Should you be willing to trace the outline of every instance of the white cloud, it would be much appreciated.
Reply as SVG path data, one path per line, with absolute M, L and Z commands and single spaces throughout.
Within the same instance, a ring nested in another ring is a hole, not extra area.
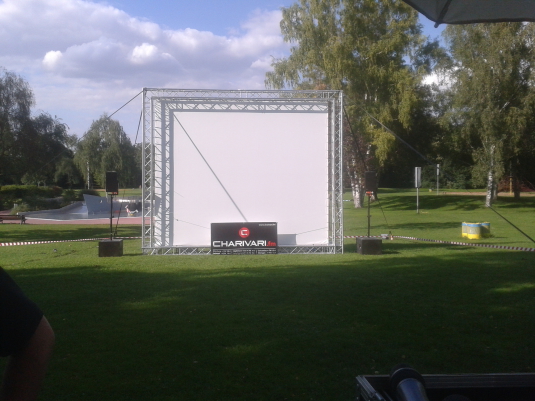
M 43 63 L 46 68 L 51 70 L 55 68 L 56 66 L 60 61 L 63 55 L 62 55 L 61 51 L 51 51 L 47 52 L 43 60 Z
M 77 133 L 81 134 L 89 126 L 81 124 L 79 116 L 87 112 L 94 120 L 103 112 L 120 106 L 144 87 L 166 87 L 232 89 L 263 89 L 264 74 L 270 69 L 271 56 L 280 57 L 288 53 L 289 46 L 283 42 L 279 29 L 280 11 L 255 11 L 239 30 L 226 36 L 216 35 L 210 32 L 193 29 L 168 30 L 155 23 L 132 17 L 122 11 L 108 5 L 82 0 L 2 0 L 0 4 L 0 65 L 23 76 L 30 84 L 35 92 L 38 108 L 59 116 Z M 70 119 L 70 113 L 79 117 Z M 138 126 L 136 117 L 133 125 Z

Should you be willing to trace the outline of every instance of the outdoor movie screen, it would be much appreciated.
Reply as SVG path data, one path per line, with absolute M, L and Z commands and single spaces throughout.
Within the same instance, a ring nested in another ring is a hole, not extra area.
M 329 111 L 298 111 L 272 112 L 250 111 L 202 111 L 177 109 L 170 112 L 169 119 L 171 138 L 170 160 L 172 173 L 170 193 L 171 221 L 171 243 L 175 246 L 208 246 L 210 242 L 210 228 L 212 223 L 238 222 L 278 222 L 278 245 L 302 245 L 329 244 Z

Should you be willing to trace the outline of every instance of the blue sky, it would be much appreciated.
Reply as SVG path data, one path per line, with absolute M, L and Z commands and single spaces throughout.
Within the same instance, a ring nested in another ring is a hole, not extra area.
M 107 3 L 125 11 L 133 16 L 149 19 L 172 29 L 182 29 L 187 27 L 210 31 L 218 35 L 223 35 L 238 28 L 242 22 L 246 21 L 249 14 L 255 9 L 275 10 L 292 5 L 295 1 L 271 0 L 196 0 L 192 1 L 158 0 L 155 7 L 145 0 L 118 0 L 116 1 L 107 1 Z M 422 16 L 421 21 L 428 36 L 437 37 L 444 27 L 434 28 L 434 22 Z
M 150 2 L 146 0 L 0 0 L 0 66 L 25 78 L 33 89 L 36 100 L 35 111 L 44 111 L 60 118 L 70 127 L 70 133 L 80 136 L 104 113 L 111 114 L 147 86 L 192 89 L 263 89 L 265 73 L 270 70 L 271 57 L 285 57 L 290 49 L 279 34 L 280 8 L 292 5 L 294 0 L 158 0 Z M 136 136 L 142 99 L 137 99 L 114 116 L 133 140 Z M 422 17 L 426 34 L 437 37 L 442 30 L 432 28 L 433 23 Z

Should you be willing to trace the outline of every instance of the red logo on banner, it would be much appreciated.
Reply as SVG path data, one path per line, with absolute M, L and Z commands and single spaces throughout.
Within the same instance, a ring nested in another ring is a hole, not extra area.
M 248 228 L 244 227 L 239 230 L 239 236 L 242 238 L 247 238 L 250 234 L 250 230 Z

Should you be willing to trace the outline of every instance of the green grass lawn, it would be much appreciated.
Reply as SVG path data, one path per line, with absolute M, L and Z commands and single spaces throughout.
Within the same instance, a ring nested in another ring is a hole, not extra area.
M 439 240 L 509 246 L 529 247 L 534 248 L 535 243 L 523 234 L 535 240 L 535 196 L 527 196 L 517 200 L 510 197 L 499 197 L 491 209 L 484 207 L 484 195 L 437 195 L 433 192 L 420 191 L 419 202 L 419 213 L 416 212 L 416 190 L 401 191 L 384 189 L 379 191 L 379 202 L 373 202 L 371 206 L 371 236 L 390 232 L 394 235 Z M 345 235 L 367 235 L 368 202 L 366 198 L 364 209 L 354 209 L 351 202 L 344 202 L 345 210 Z M 479 240 L 461 239 L 461 222 L 489 222 L 491 226 L 491 238 Z
M 117 195 L 120 199 L 120 197 L 124 197 L 126 198 L 130 196 L 142 196 L 142 189 L 140 188 L 124 188 L 119 190 L 119 194 Z M 106 189 L 98 189 L 97 191 L 100 195 L 101 196 L 105 197 L 107 194 L 105 190 Z
M 72 242 L 0 248 L 1 264 L 42 308 L 56 331 L 57 344 L 41 400 L 355 400 L 355 376 L 363 374 L 387 374 L 393 366 L 404 361 L 423 373 L 476 373 L 535 372 L 535 253 L 439 244 L 405 240 L 383 241 L 383 256 L 355 254 L 355 240 L 347 239 L 344 255 L 185 256 L 141 256 L 140 240 L 125 240 L 123 258 L 98 258 L 98 242 Z M 372 205 L 372 236 L 391 231 L 395 235 L 460 242 L 461 222 L 490 221 L 493 237 L 473 242 L 535 247 L 529 240 L 492 211 L 482 207 L 483 197 L 427 194 L 420 199 L 421 214 L 415 214 L 415 192 L 380 191 L 380 202 Z M 0 242 L 44 239 L 105 238 L 109 226 L 27 226 L 0 224 Z M 534 239 L 534 198 L 499 200 L 494 209 Z M 367 209 L 355 210 L 345 201 L 345 235 L 366 235 Z M 136 236 L 142 231 L 139 226 L 119 227 L 119 236 Z

